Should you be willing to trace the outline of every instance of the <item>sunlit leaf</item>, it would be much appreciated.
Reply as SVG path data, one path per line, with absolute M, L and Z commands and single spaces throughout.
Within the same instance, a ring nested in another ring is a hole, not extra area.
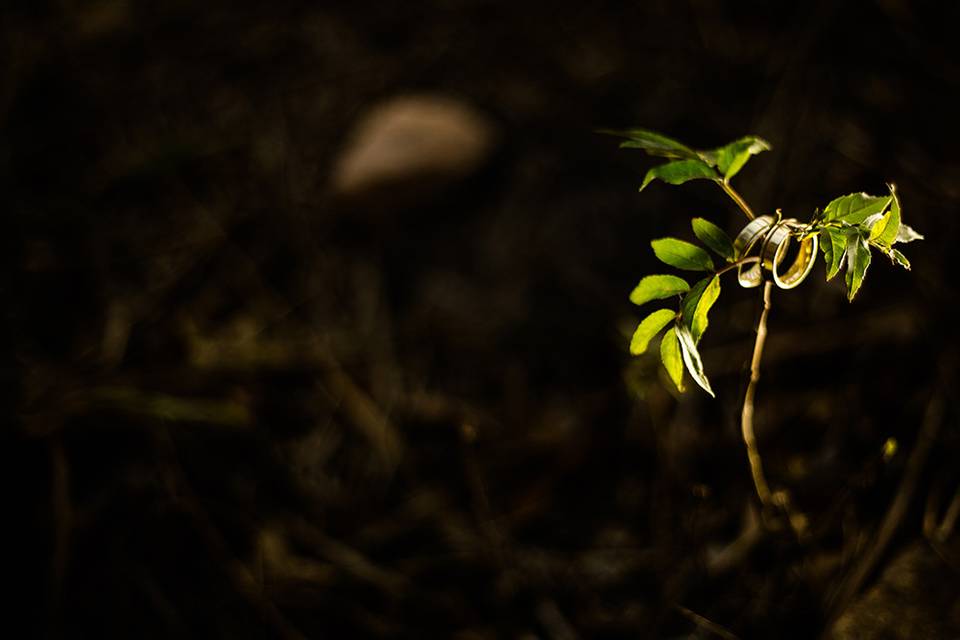
M 650 341 L 668 324 L 676 317 L 676 312 L 668 309 L 661 309 L 649 314 L 638 326 L 632 337 L 630 345 L 630 353 L 634 355 L 639 355 L 645 352 Z
M 692 226 L 696 237 L 708 247 L 722 257 L 729 261 L 734 260 L 734 248 L 731 239 L 721 228 L 709 221 L 699 217 L 692 220 Z
M 650 242 L 657 258 L 669 265 L 680 269 L 698 271 L 710 271 L 714 270 L 714 264 L 708 253 L 701 248 L 688 242 L 674 238 L 663 238 Z
M 873 214 L 865 220 L 862 226 L 869 230 L 868 242 L 874 242 L 881 243 L 880 238 L 886 234 L 888 228 L 893 221 L 894 216 L 892 207 L 883 214 Z
M 708 313 L 720 295 L 721 289 L 719 276 L 714 276 L 704 291 L 698 303 L 690 326 L 691 334 L 698 343 L 708 326 Z
M 849 235 L 845 254 L 846 258 L 846 282 L 848 290 L 848 300 L 852 301 L 859 290 L 871 261 L 871 252 L 866 238 L 859 234 L 855 233 Z
M 703 279 L 695 284 L 684 298 L 681 317 L 683 321 L 689 328 L 695 342 L 699 342 L 708 325 L 708 313 L 720 294 L 720 277 L 715 275 Z
M 895 241 L 897 243 L 908 243 L 917 240 L 923 240 L 924 236 L 905 224 L 901 224 Z
M 656 178 L 673 185 L 678 185 L 696 179 L 719 179 L 716 171 L 709 165 L 699 159 L 687 159 L 673 161 L 666 164 L 651 168 L 647 173 L 640 188 L 640 192 L 651 182 Z
M 870 240 L 876 242 L 882 246 L 889 247 L 895 243 L 900 231 L 901 221 L 901 208 L 894 184 L 888 185 L 892 199 L 889 211 L 885 215 L 886 220 L 882 229 L 878 231 L 874 238 L 874 230 L 871 230 L 871 236 Z
M 637 305 L 641 305 L 649 301 L 662 299 L 689 291 L 690 287 L 686 281 L 676 276 L 670 275 L 651 275 L 643 278 L 630 294 L 630 301 Z
M 909 261 L 903 253 L 896 249 L 891 249 L 890 256 L 893 262 L 906 269 L 906 270 L 910 270 L 911 266 Z
M 824 211 L 824 220 L 828 222 L 833 221 L 840 221 L 852 224 L 860 224 L 868 217 L 876 213 L 882 213 L 891 201 L 891 196 L 871 196 L 865 193 L 855 193 L 836 198 L 827 205 Z
M 723 174 L 725 180 L 728 180 L 738 173 L 751 156 L 772 148 L 768 142 L 758 136 L 746 136 L 723 147 L 713 150 L 712 154 L 716 159 L 716 164 L 719 172 Z
M 664 335 L 661 341 L 660 350 L 662 362 L 670 378 L 681 393 L 685 390 L 683 383 L 683 363 L 679 341 L 675 328 L 671 328 Z
M 681 302 L 681 320 L 689 329 L 698 304 L 706 288 L 715 276 L 710 275 L 693 284 L 689 292 L 683 298 Z
M 688 371 L 695 381 L 700 386 L 711 395 L 715 397 L 708 380 L 704 372 L 703 364 L 695 342 L 688 328 L 681 324 L 676 326 L 676 332 L 680 343 L 683 360 Z

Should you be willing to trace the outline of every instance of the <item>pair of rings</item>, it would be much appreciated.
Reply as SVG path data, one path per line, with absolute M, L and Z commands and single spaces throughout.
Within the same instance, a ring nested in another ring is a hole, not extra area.
M 759 244 L 758 261 L 738 266 L 738 283 L 745 288 L 753 288 L 759 286 L 763 279 L 763 269 L 770 271 L 775 284 L 781 289 L 791 289 L 799 285 L 809 274 L 813 266 L 818 246 L 818 237 L 814 235 L 801 239 L 796 256 L 788 268 L 780 269 L 787 256 L 792 237 L 801 233 L 801 226 L 797 220 L 792 218 L 779 220 L 769 215 L 762 215 L 749 222 L 738 235 L 734 241 L 734 251 L 738 260 L 745 257 Z

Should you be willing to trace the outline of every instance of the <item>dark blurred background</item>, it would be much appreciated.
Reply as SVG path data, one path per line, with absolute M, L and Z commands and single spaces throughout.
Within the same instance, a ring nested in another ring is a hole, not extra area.
M 6 3 L 0 13 L 0 152 L 6 405 L 4 484 L 9 637 L 94 638 L 812 638 L 960 638 L 956 369 L 954 249 L 960 199 L 960 55 L 956 44 L 957 6 L 893 1 L 756 5 L 707 1 L 615 3 L 481 1 L 273 3 L 75 1 Z M 810 533 L 802 540 L 760 518 L 739 431 L 739 414 L 758 311 L 758 296 L 727 281 L 701 348 L 718 397 L 669 391 L 654 354 L 631 359 L 626 346 L 641 312 L 626 300 L 640 276 L 658 271 L 648 240 L 670 234 L 690 239 L 689 218 L 703 215 L 735 234 L 744 218 L 712 183 L 636 188 L 652 161 L 595 129 L 646 126 L 706 148 L 755 132 L 774 144 L 736 178 L 739 189 L 758 211 L 782 210 L 803 219 L 838 195 L 897 184 L 907 222 L 927 237 L 903 248 L 914 265 L 909 273 L 876 256 L 858 300 L 848 304 L 841 278 L 825 283 L 822 262 L 801 288 L 775 294 L 757 404 L 757 432 L 770 482 L 789 492 Z

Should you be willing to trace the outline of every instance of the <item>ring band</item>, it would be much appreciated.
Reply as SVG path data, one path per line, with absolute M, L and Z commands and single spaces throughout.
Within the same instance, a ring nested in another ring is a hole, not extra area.
M 815 234 L 800 241 L 800 245 L 796 259 L 781 275 L 780 271 L 781 264 L 786 257 L 791 240 L 800 226 L 797 220 L 792 218 L 783 220 L 773 228 L 766 238 L 761 249 L 761 260 L 764 267 L 772 272 L 774 282 L 780 289 L 791 289 L 799 285 L 811 271 L 818 246 L 818 239 Z
M 797 220 L 791 218 L 776 222 L 772 216 L 765 215 L 756 218 L 746 225 L 734 241 L 735 257 L 739 259 L 745 258 L 760 241 L 759 261 L 738 267 L 738 283 L 745 288 L 753 288 L 759 286 L 763 279 L 763 268 L 771 271 L 774 282 L 779 288 L 790 289 L 799 285 L 811 272 L 818 245 L 817 235 L 807 237 L 800 241 L 800 247 L 796 258 L 788 268 L 781 273 L 781 264 L 786 257 L 792 236 L 796 233 L 800 226 Z
M 737 236 L 734 241 L 734 251 L 736 260 L 746 256 L 760 240 L 766 236 L 775 223 L 774 218 L 768 215 L 762 215 L 749 222 Z M 745 288 L 753 288 L 759 286 L 762 280 L 761 268 L 758 262 L 738 266 L 738 283 Z

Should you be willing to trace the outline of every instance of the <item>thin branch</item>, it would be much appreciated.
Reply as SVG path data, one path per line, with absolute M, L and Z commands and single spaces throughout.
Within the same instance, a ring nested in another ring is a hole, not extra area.
M 733 262 L 726 265 L 722 268 L 716 271 L 714 274 L 718 276 L 730 270 L 738 267 L 742 265 L 751 263 L 755 262 L 759 262 L 760 258 L 756 256 L 748 256 L 750 257 L 745 257 Z
M 716 181 L 727 194 L 734 201 L 747 217 L 749 219 L 754 219 L 755 215 L 750 207 L 738 192 L 725 180 L 717 179 Z
M 751 364 L 751 375 L 744 399 L 741 418 L 742 435 L 746 448 L 754 484 L 760 501 L 764 508 L 773 507 L 773 499 L 762 469 L 762 463 L 755 436 L 753 423 L 754 411 L 754 401 L 757 383 L 760 376 L 760 367 L 767 331 L 767 320 L 770 308 L 771 291 L 773 283 L 769 281 L 764 283 L 763 296 L 763 307 L 757 327 L 756 336 Z

